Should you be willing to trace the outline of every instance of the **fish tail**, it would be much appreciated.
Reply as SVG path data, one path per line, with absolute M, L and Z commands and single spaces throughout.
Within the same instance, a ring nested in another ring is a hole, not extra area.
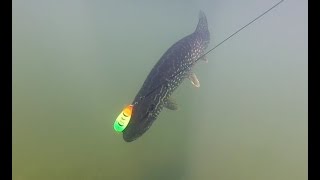
M 199 33 L 203 32 L 207 32 L 208 30 L 208 26 L 206 16 L 204 12 L 200 10 L 199 15 L 199 19 L 198 24 L 196 28 L 195 32 L 201 32 Z

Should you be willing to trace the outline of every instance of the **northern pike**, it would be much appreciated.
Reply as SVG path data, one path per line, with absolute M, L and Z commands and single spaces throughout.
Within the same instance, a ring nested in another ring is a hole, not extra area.
M 195 74 L 192 70 L 197 60 L 200 58 L 206 61 L 205 57 L 203 55 L 210 41 L 210 34 L 208 29 L 207 20 L 204 12 L 200 11 L 197 27 L 193 33 L 181 39 L 175 43 L 164 53 L 160 59 L 154 66 L 144 82 L 131 105 L 124 109 L 123 113 L 120 114 L 118 118 L 120 120 L 115 122 L 115 129 L 120 129 L 123 133 L 123 138 L 127 143 L 135 140 L 146 132 L 157 118 L 163 107 L 173 110 L 177 110 L 177 105 L 170 96 L 174 91 L 182 82 L 184 79 L 189 78 L 194 86 L 199 87 L 200 85 L 199 81 Z

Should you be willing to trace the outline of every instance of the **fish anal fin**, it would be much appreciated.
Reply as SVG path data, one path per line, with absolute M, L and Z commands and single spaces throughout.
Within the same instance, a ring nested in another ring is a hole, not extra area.
M 199 88 L 200 87 L 200 83 L 196 75 L 194 74 L 196 73 L 191 72 L 189 76 L 189 78 L 191 82 L 195 87 Z
M 175 100 L 171 97 L 170 96 L 167 100 L 166 102 L 165 100 L 164 107 L 166 107 L 168 109 L 173 110 L 177 110 L 178 108 L 178 106 Z

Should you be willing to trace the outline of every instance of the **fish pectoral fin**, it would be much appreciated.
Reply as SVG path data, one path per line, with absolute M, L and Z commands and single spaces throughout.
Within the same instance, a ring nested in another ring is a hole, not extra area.
M 173 110 L 177 110 L 178 108 L 178 106 L 175 100 L 171 97 L 169 97 L 167 101 L 164 103 L 164 107 L 166 107 L 168 109 Z
M 192 84 L 196 87 L 200 87 L 200 83 L 198 79 L 195 74 L 196 73 L 191 72 L 189 76 L 189 78 Z

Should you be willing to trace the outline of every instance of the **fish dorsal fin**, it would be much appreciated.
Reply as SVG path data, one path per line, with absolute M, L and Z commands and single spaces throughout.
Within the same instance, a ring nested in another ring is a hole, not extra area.
M 178 106 L 175 100 L 171 97 L 170 96 L 164 104 L 164 108 L 165 107 L 168 109 L 173 110 L 177 110 L 178 108 Z
M 194 72 L 192 72 L 188 75 L 190 76 L 188 77 L 193 85 L 198 88 L 200 87 L 200 83 L 197 77 Z

